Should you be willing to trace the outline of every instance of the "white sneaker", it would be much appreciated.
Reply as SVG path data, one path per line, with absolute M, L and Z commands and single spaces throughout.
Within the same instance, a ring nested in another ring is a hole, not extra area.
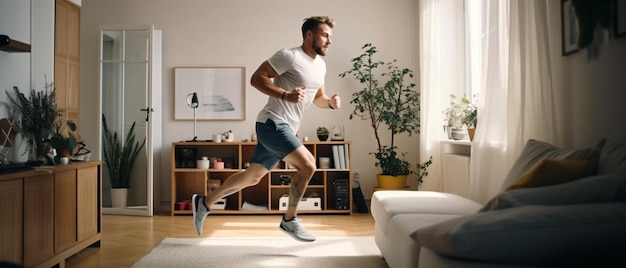
M 302 242 L 313 242 L 316 238 L 305 229 L 300 223 L 299 218 L 295 217 L 288 221 L 283 217 L 280 225 L 280 229 L 284 232 L 291 236 L 295 239 Z
M 194 225 L 196 231 L 198 235 L 202 235 L 202 226 L 204 221 L 209 214 L 211 209 L 206 206 L 204 201 L 206 197 L 195 194 L 192 197 L 192 206 Z

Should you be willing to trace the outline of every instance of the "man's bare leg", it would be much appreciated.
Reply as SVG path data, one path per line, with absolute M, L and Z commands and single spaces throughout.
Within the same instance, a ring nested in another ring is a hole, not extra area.
M 314 241 L 315 237 L 308 233 L 297 221 L 296 217 L 297 213 L 296 209 L 299 202 L 303 196 L 307 186 L 316 169 L 314 156 L 304 146 L 300 146 L 296 150 L 285 157 L 284 160 L 298 170 L 292 178 L 289 193 L 289 202 L 287 210 L 282 220 L 280 228 L 294 238 L 301 241 L 310 242 Z
M 226 179 L 224 183 L 219 187 L 207 195 L 205 200 L 205 205 L 209 207 L 220 199 L 235 193 L 244 188 L 258 184 L 263 177 L 268 171 L 263 165 L 256 163 L 251 163 L 249 167 L 245 170 L 241 172 L 235 174 Z
M 194 194 L 192 197 L 192 201 L 193 221 L 195 229 L 198 235 L 202 235 L 202 230 L 203 222 L 210 212 L 210 206 L 223 197 L 228 196 L 248 186 L 256 185 L 268 171 L 263 165 L 256 163 L 252 163 L 249 168 L 244 171 L 237 173 L 226 179 L 223 185 L 214 191 L 205 196 Z

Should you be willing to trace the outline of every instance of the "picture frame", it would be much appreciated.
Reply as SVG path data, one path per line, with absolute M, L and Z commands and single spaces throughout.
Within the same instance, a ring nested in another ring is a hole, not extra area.
M 245 82 L 246 72 L 245 67 L 174 67 L 175 90 L 174 103 L 175 120 L 204 120 L 227 121 L 241 121 L 245 120 L 246 95 L 245 94 Z M 191 101 L 194 92 L 197 94 L 198 103 L 197 108 L 192 108 Z
M 564 56 L 569 55 L 578 51 L 579 50 L 578 43 L 579 34 L 578 21 L 573 4 L 572 5 L 572 0 L 561 0 L 561 13 L 562 47 L 562 55 Z
M 626 35 L 626 0 L 615 0 L 615 15 L 614 13 L 615 21 L 614 25 L 615 33 L 615 37 L 625 37 Z

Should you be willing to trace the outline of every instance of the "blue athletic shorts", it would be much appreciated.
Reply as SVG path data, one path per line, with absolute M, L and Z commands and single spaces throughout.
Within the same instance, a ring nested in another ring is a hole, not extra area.
M 258 141 L 250 161 L 253 163 L 257 163 L 263 165 L 266 169 L 270 170 L 287 155 L 295 150 L 302 145 L 300 141 L 291 129 L 288 124 L 280 121 L 275 122 L 269 118 L 265 123 L 256 122 L 256 132 Z

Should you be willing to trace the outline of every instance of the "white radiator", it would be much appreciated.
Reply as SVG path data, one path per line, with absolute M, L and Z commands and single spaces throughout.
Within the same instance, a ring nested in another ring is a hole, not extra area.
M 443 192 L 452 193 L 464 197 L 469 198 L 469 179 L 470 157 L 466 155 L 453 154 L 449 153 L 443 153 Z

